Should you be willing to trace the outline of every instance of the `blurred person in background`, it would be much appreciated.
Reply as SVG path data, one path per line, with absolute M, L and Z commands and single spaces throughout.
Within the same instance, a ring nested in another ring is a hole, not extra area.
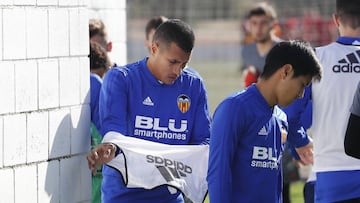
M 147 22 L 145 29 L 145 38 L 144 42 L 145 46 L 149 52 L 149 53 L 151 52 L 151 48 L 153 40 L 153 37 L 155 32 L 159 25 L 168 20 L 168 18 L 164 16 L 156 16 L 152 18 Z
M 269 4 L 265 2 L 258 3 L 251 9 L 246 16 L 247 20 L 246 24 L 253 42 L 243 46 L 241 52 L 242 64 L 242 69 L 244 72 L 244 86 L 246 87 L 256 82 L 259 76 L 263 70 L 264 65 L 266 56 L 270 49 L 277 43 L 281 41 L 274 33 L 277 23 L 277 15 L 273 7 Z
M 100 91 L 102 84 L 102 79 L 107 71 L 109 70 L 111 64 L 106 50 L 102 46 L 96 42 L 90 40 L 90 52 L 89 56 L 90 60 L 90 97 L 91 119 L 91 144 L 92 148 L 96 146 L 101 143 L 102 137 L 99 132 L 101 131 L 100 119 L 99 114 L 99 97 Z M 91 203 L 101 203 L 101 185 L 102 179 L 101 166 L 98 166 L 96 175 L 92 175 L 92 194 Z
M 105 24 L 104 23 L 101 19 L 90 19 L 89 22 L 89 36 L 90 42 L 96 42 L 102 46 L 107 52 L 111 52 L 112 50 L 112 42 L 109 40 L 108 35 Z M 116 65 L 116 63 L 115 62 L 111 62 L 111 67 L 115 67 Z

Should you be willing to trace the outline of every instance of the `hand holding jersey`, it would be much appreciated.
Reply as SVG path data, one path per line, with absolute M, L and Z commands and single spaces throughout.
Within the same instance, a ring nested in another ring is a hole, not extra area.
M 103 143 L 98 145 L 93 149 L 92 149 L 90 154 L 87 155 L 88 165 L 94 176 L 96 173 L 97 167 L 102 165 L 111 161 L 115 156 L 116 149 L 117 149 L 115 145 L 111 143 Z
M 163 185 L 168 185 L 176 192 L 175 188 L 179 190 L 195 203 L 199 203 L 203 201 L 207 192 L 206 171 L 208 163 L 208 145 L 170 145 L 153 142 L 123 135 L 114 131 L 110 131 L 103 138 L 103 143 L 114 143 L 121 150 L 121 154 L 118 155 L 107 164 L 120 172 L 125 183 L 128 188 L 139 188 L 151 189 Z

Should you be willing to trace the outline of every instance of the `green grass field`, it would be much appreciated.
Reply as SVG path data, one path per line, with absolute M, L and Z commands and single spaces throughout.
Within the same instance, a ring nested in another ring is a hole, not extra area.
M 239 66 L 238 62 L 226 62 L 212 61 L 208 61 L 203 63 L 197 62 L 190 62 L 189 66 L 198 71 L 204 80 L 206 87 L 208 95 L 209 107 L 212 115 L 218 104 L 230 94 L 238 90 L 243 89 L 243 81 L 241 72 L 239 70 Z
M 290 187 L 290 193 L 291 203 L 302 203 L 304 202 L 303 195 L 303 190 L 304 182 L 302 181 L 298 181 L 293 183 L 292 183 Z M 207 197 L 204 202 L 205 203 L 210 203 L 209 198 Z
M 303 196 L 303 192 L 304 182 L 302 181 L 298 181 L 293 183 L 292 184 L 290 187 L 290 194 L 292 202 L 293 203 L 303 203 L 304 201 Z

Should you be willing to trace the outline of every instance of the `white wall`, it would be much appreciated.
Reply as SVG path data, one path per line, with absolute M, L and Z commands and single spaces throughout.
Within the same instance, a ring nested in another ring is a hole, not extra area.
M 98 18 L 102 19 L 107 29 L 109 35 L 109 39 L 113 44 L 113 50 L 109 53 L 111 60 L 115 62 L 119 65 L 124 65 L 127 63 L 126 40 L 126 0 L 89 0 L 90 4 L 89 9 L 90 7 L 89 18 Z
M 85 157 L 90 148 L 89 126 L 90 120 L 89 94 L 88 27 L 89 11 L 89 7 L 98 3 L 113 8 L 102 0 L 93 1 L 85 0 L 0 0 L 0 95 L 0 203 L 23 202 L 62 202 L 66 203 L 81 202 L 89 202 L 91 195 L 91 177 Z M 113 4 L 117 9 L 112 12 L 97 6 L 97 12 L 106 19 L 114 44 L 114 60 L 122 65 L 126 61 L 125 0 L 113 0 Z M 117 23 L 121 24 L 116 27 L 112 26 Z

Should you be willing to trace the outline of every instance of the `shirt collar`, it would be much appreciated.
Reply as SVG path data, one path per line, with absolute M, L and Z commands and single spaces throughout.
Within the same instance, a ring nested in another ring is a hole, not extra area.
M 337 40 L 337 42 L 342 44 L 349 45 L 360 45 L 360 38 L 358 37 L 339 37 Z

